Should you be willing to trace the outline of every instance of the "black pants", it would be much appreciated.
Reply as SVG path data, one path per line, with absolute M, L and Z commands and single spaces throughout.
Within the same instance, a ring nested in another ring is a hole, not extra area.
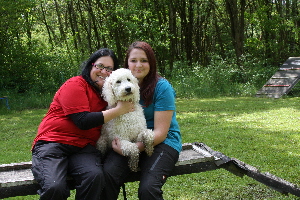
M 147 156 L 144 152 L 140 154 L 140 160 L 139 165 L 141 169 L 141 177 L 139 187 L 138 195 L 139 199 L 146 200 L 151 200 L 149 199 L 158 200 L 163 199 L 163 193 L 161 189 L 174 167 L 178 159 L 179 154 L 176 150 L 169 146 L 165 144 L 160 144 L 154 147 L 154 152 L 151 157 Z M 118 154 L 113 151 L 111 151 L 105 160 L 104 167 L 104 172 L 106 185 L 105 186 L 103 196 L 105 200 L 117 200 L 120 190 L 120 188 L 125 181 L 130 172 L 128 165 L 128 161 L 127 157 L 122 156 Z
M 103 188 L 105 183 L 102 166 L 101 165 L 101 156 L 99 151 L 92 145 L 88 145 L 83 148 L 57 143 L 39 141 L 35 146 L 32 152 L 32 171 L 35 178 L 42 188 L 37 192 L 40 196 L 40 200 L 66 200 L 71 194 L 66 181 L 67 175 L 71 175 L 74 179 L 76 192 L 76 200 L 99 200 Z

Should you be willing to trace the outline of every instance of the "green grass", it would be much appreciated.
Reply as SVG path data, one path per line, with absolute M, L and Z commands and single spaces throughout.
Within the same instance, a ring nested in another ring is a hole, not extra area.
M 236 158 L 257 168 L 262 172 L 268 172 L 300 186 L 299 173 L 300 165 L 299 161 L 300 153 L 300 130 L 299 126 L 300 110 L 299 98 L 295 97 L 291 98 L 271 99 L 248 97 L 239 97 L 237 98 L 180 99 L 177 100 L 177 115 L 182 133 L 183 142 L 203 142 L 216 151 L 221 152 L 230 157 Z M 165 200 L 228 199 L 299 199 L 292 195 L 285 196 L 278 192 L 246 176 L 242 178 L 238 177 L 223 169 L 213 171 L 170 177 L 163 188 Z M 18 112 L 14 111 L 7 111 L 1 107 L 0 112 L 1 149 L 0 158 L 2 163 L 29 161 L 31 143 L 35 135 L 37 127 L 47 109 L 26 110 Z M 127 197 L 131 200 L 137 199 L 137 192 L 138 182 L 126 184 Z M 38 199 L 37 195 L 25 197 L 9 198 L 10 199 Z M 123 199 L 121 193 L 119 199 Z

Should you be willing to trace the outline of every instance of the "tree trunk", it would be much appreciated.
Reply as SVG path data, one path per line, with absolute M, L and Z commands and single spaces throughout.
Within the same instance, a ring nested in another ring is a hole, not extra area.
M 83 50 L 88 49 L 88 52 L 91 54 L 92 53 L 94 49 L 92 47 L 92 38 L 90 29 L 88 25 L 89 21 L 89 20 L 85 18 L 82 10 L 80 2 L 77 2 L 77 9 L 79 13 L 80 19 L 80 24 L 86 32 L 86 38 L 85 36 L 86 40 L 87 46 L 82 46 Z M 85 44 L 85 41 L 84 42 Z
M 97 49 L 101 47 L 100 42 L 101 41 L 100 38 L 98 30 L 98 27 L 96 21 L 95 16 L 93 12 L 93 8 L 91 0 L 87 0 L 88 5 L 87 5 L 89 16 L 91 19 L 93 29 L 95 36 L 96 47 Z
M 64 31 L 64 27 L 62 23 L 61 15 L 59 7 L 57 0 L 54 0 L 56 13 L 57 15 L 58 22 L 60 34 L 61 36 L 60 42 L 61 41 L 65 42 L 66 38 L 65 32 Z
M 170 74 L 171 74 L 173 70 L 174 60 L 176 52 L 175 44 L 176 40 L 176 38 L 175 40 L 177 34 L 176 33 L 176 12 L 174 6 L 174 2 L 171 0 L 169 3 L 169 31 L 170 49 L 170 55 L 169 60 Z
M 193 31 L 194 21 L 194 12 L 193 8 L 194 4 L 194 0 L 189 0 L 188 3 L 188 18 L 186 26 L 186 31 L 185 35 L 186 39 L 185 44 L 186 49 L 187 59 L 189 66 L 191 66 L 193 62 L 193 56 L 194 48 L 193 39 L 193 35 L 194 29 Z
M 231 31 L 232 43 L 235 50 L 236 57 L 238 66 L 242 66 L 242 62 L 241 64 L 240 59 L 244 51 L 243 47 L 244 45 L 244 15 L 246 3 L 245 0 L 240 0 L 240 8 L 238 8 L 238 5 L 237 0 L 225 0 L 225 5 L 229 18 L 231 26 L 230 25 Z
M 43 3 L 40 4 L 41 8 L 42 20 L 44 23 L 45 24 L 49 39 L 48 37 L 49 44 L 50 43 L 52 48 L 54 48 L 54 45 L 53 40 L 51 34 L 51 29 L 47 22 L 46 18 L 46 14 L 43 6 Z

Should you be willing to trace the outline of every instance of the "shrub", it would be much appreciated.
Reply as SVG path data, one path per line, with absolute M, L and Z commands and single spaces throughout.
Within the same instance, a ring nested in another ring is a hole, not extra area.
M 207 97 L 230 96 L 251 96 L 255 94 L 258 89 L 262 86 L 277 69 L 277 67 L 266 66 L 265 62 L 260 62 L 249 56 L 243 58 L 244 67 L 237 66 L 233 60 L 226 60 L 222 59 L 218 56 L 213 56 L 210 65 L 206 67 L 201 66 L 196 63 L 192 66 L 188 66 L 185 62 L 179 62 L 175 63 L 174 68 L 172 72 L 173 76 L 169 78 L 177 93 L 177 97 L 200 97 L 204 98 Z

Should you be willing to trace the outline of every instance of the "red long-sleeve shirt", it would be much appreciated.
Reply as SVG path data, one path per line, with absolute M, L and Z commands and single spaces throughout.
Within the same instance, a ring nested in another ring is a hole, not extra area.
M 49 141 L 72 145 L 74 146 L 83 147 L 88 144 L 95 145 L 100 135 L 101 130 L 101 126 L 96 127 L 88 130 L 82 130 L 77 127 L 68 115 L 85 111 L 90 112 L 100 112 L 106 109 L 107 103 L 101 97 L 99 93 L 80 76 L 75 77 L 71 78 L 64 83 L 56 93 L 48 111 L 46 115 L 39 126 L 37 134 L 34 140 L 33 145 L 39 140 Z

